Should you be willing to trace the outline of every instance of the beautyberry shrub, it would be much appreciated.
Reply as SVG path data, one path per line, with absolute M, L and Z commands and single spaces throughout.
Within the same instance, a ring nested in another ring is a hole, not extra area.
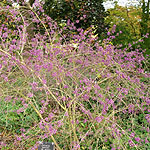
M 142 64 L 147 61 L 144 57 L 141 48 L 134 51 L 128 51 L 131 45 L 124 49 L 115 46 L 110 42 L 114 39 L 115 25 L 112 31 L 108 33 L 108 37 L 101 43 L 96 36 L 91 35 L 92 30 L 76 29 L 73 23 L 69 19 L 64 29 L 59 29 L 57 24 L 49 17 L 43 13 L 42 5 L 37 1 L 35 3 L 36 8 L 29 8 L 25 10 L 21 7 L 18 9 L 8 6 L 0 8 L 0 13 L 5 12 L 15 28 L 11 28 L 5 21 L 0 27 L 0 100 L 0 104 L 2 108 L 1 115 L 1 128 L 5 129 L 10 136 L 11 134 L 11 139 L 4 140 L 0 143 L 0 147 L 5 149 L 10 147 L 14 149 L 36 149 L 41 141 L 45 141 L 54 142 L 57 149 L 131 149 L 134 147 L 138 149 L 148 148 L 149 144 L 149 125 L 150 121 L 149 112 L 150 112 L 149 105 L 150 100 L 149 89 L 149 81 L 150 73 L 145 71 Z M 77 30 L 77 34 L 67 34 L 68 27 L 71 30 Z M 65 38 L 66 35 L 70 37 L 68 42 Z M 27 11 L 28 15 L 23 12 Z M 31 22 L 34 25 L 30 26 Z M 43 31 L 41 34 L 41 27 Z

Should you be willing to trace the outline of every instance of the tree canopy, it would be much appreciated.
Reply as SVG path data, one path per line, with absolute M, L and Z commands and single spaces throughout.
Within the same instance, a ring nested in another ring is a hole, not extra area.
M 73 22 L 74 22 L 76 27 L 86 29 L 92 25 L 94 25 L 97 29 L 96 33 L 97 33 L 100 35 L 105 30 L 104 17 L 108 16 L 107 15 L 104 8 L 103 4 L 103 0 L 56 0 L 45 0 L 44 9 L 45 9 L 45 13 L 47 14 L 53 19 L 59 22 L 67 21 L 69 19 Z

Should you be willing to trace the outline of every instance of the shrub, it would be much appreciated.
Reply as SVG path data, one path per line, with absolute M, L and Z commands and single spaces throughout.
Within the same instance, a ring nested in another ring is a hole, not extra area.
M 150 73 L 145 71 L 141 64 L 147 61 L 143 56 L 142 52 L 138 49 L 132 53 L 128 51 L 131 45 L 123 50 L 109 43 L 115 37 L 109 31 L 108 36 L 101 44 L 97 38 L 92 36 L 89 31 L 85 31 L 81 28 L 77 30 L 79 34 L 70 35 L 72 40 L 64 42 L 66 34 L 62 35 L 62 31 L 52 19 L 44 14 L 39 13 L 43 10 L 40 3 L 36 3 L 38 11 L 33 9 L 29 10 L 33 23 L 35 23 L 37 28 L 42 24 L 44 31 L 42 34 L 37 29 L 34 33 L 34 36 L 30 39 L 26 30 L 30 23 L 30 18 L 24 17 L 22 11 L 8 6 L 1 8 L 0 12 L 7 11 L 15 26 L 15 30 L 10 30 L 6 24 L 2 24 L 0 28 L 0 83 L 1 112 L 0 129 L 4 133 L 0 145 L 2 149 L 36 149 L 40 141 L 50 141 L 55 143 L 57 149 L 148 149 L 149 145 L 149 126 L 150 120 L 149 111 L 149 81 Z M 74 24 L 69 21 L 63 29 L 69 28 L 74 30 Z

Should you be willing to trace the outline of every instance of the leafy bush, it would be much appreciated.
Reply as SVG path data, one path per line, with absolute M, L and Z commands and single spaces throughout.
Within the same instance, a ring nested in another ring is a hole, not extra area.
M 81 28 L 77 29 L 80 34 L 62 34 L 66 29 L 75 30 L 74 24 L 69 19 L 67 25 L 63 27 L 63 30 L 59 29 L 56 23 L 49 17 L 39 12 L 43 12 L 40 3 L 36 3 L 37 11 L 31 9 L 29 12 L 31 18 L 23 15 L 22 11 L 8 6 L 0 9 L 0 13 L 7 10 L 11 20 L 15 25 L 15 29 L 9 29 L 7 24 L 2 24 L 0 28 L 0 35 L 1 39 L 0 44 L 0 97 L 1 113 L 0 128 L 2 135 L 2 139 L 0 145 L 0 149 L 36 149 L 40 141 L 53 141 L 58 149 L 138 149 L 142 150 L 149 148 L 149 125 L 150 121 L 149 110 L 149 81 L 150 73 L 145 71 L 141 65 L 147 61 L 143 56 L 142 52 L 138 49 L 133 52 L 127 51 L 132 45 L 123 50 L 114 46 L 110 41 L 116 37 L 111 35 L 115 29 L 115 25 L 112 31 L 107 33 L 109 36 L 100 43 L 97 38 L 92 35 L 90 31 L 85 31 Z M 27 29 L 30 24 L 30 18 L 36 26 L 33 37 L 29 38 Z M 38 29 L 42 25 L 44 31 L 42 35 Z M 71 41 L 65 41 L 65 37 L 70 35 Z

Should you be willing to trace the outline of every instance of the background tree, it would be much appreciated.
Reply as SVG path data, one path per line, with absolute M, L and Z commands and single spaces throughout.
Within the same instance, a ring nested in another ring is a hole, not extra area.
M 45 9 L 45 13 L 47 14 L 53 19 L 60 23 L 64 21 L 65 22 L 69 19 L 73 22 L 74 22 L 76 27 L 86 29 L 92 25 L 94 25 L 95 26 L 97 30 L 96 31 L 99 35 L 103 32 L 104 32 L 106 26 L 104 22 L 104 17 L 108 16 L 107 15 L 104 8 L 103 4 L 103 0 L 56 0 L 45 0 L 44 9 Z M 78 22 L 79 20 L 79 24 Z
M 142 10 L 141 19 L 142 19 L 140 23 L 141 25 L 141 35 L 148 33 L 150 29 L 148 25 L 148 23 L 150 19 L 150 0 L 147 1 L 147 2 L 144 0 L 143 0 L 140 2 Z
M 140 6 L 142 10 L 141 13 L 141 23 L 140 21 L 141 28 L 140 33 L 141 31 L 141 36 L 145 35 L 147 33 L 150 35 L 150 0 L 146 1 L 147 0 L 141 0 L 140 3 L 139 7 Z M 144 41 L 143 48 L 146 48 L 147 49 L 147 53 L 150 54 L 150 36 L 148 38 L 144 38 Z
M 146 49 L 146 51 L 144 54 L 144 56 L 149 55 L 149 59 L 150 57 L 150 36 L 149 37 L 148 34 L 150 35 L 150 4 L 150 0 L 140 0 L 137 6 L 133 5 L 135 6 L 132 5 L 124 7 L 117 4 L 117 0 L 115 3 L 115 7 L 110 9 L 108 9 L 109 15 L 109 16 L 105 18 L 105 22 L 109 24 L 110 24 L 110 26 L 109 30 L 111 30 L 114 24 L 116 24 L 116 30 L 117 32 L 121 31 L 123 32 L 120 36 L 116 36 L 116 38 L 112 40 L 114 45 L 118 45 L 122 44 L 123 45 L 122 48 L 128 47 L 128 43 L 129 43 L 133 44 L 132 49 L 129 50 L 141 49 L 139 48 Z M 141 43 L 136 43 L 139 39 L 143 39 L 143 42 Z M 147 63 L 148 69 L 146 70 L 150 71 L 150 63 Z M 143 36 L 147 34 L 144 38 Z
M 116 3 L 114 8 L 108 9 L 109 14 L 110 15 L 105 18 L 105 23 L 110 25 L 109 31 L 110 30 L 111 30 L 114 24 L 116 25 L 116 32 L 122 31 L 122 34 L 120 36 L 116 36 L 116 37 L 113 41 L 114 44 L 122 44 L 126 45 L 126 44 L 136 40 L 140 38 L 141 37 L 140 34 L 140 13 L 141 9 L 133 6 L 127 7 L 120 6 Z
M 141 38 L 148 33 L 150 34 L 150 0 L 146 1 L 147 0 L 140 0 L 137 6 L 129 5 L 131 6 L 122 7 L 124 6 L 119 6 L 117 2 L 119 1 L 115 1 L 115 5 L 114 8 L 108 9 L 109 14 L 110 15 L 105 18 L 105 22 L 108 24 L 110 24 L 110 28 L 108 29 L 111 29 L 115 23 L 117 25 L 116 30 L 117 32 L 122 31 L 123 33 L 119 36 L 117 37 L 113 40 L 114 44 L 122 44 L 127 45 L 125 44 L 133 42 Z M 142 48 L 147 50 L 145 54 L 150 54 L 150 38 L 148 37 L 149 38 L 144 38 L 144 42 L 140 44 Z M 112 0 L 108 0 L 106 1 L 110 1 Z M 133 47 L 136 47 L 136 43 L 135 46 Z

